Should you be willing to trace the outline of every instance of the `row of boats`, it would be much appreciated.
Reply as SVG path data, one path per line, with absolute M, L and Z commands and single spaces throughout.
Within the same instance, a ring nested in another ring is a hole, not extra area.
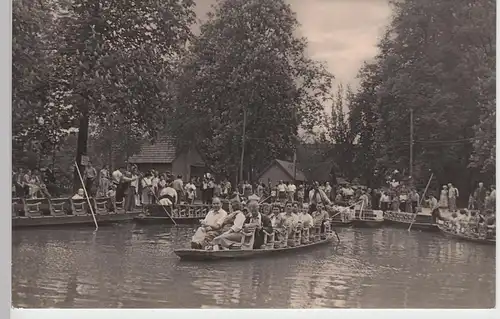
M 191 205 L 183 204 L 179 205 L 173 210 L 160 205 L 150 205 L 129 211 L 125 210 L 123 202 L 117 202 L 110 198 L 77 199 L 67 198 L 43 199 L 32 199 L 12 198 L 12 228 L 66 225 L 93 225 L 94 221 L 90 207 L 94 213 L 96 220 L 99 225 L 128 221 L 134 221 L 140 224 L 178 224 L 197 225 L 206 215 L 210 211 L 211 205 L 195 204 Z M 446 223 L 434 223 L 430 213 L 425 211 L 415 215 L 411 213 L 362 209 L 359 207 L 351 208 L 336 206 L 329 211 L 330 217 L 330 223 L 333 228 L 340 227 L 367 227 L 374 228 L 388 225 L 392 226 L 409 228 L 422 231 L 439 232 L 458 239 L 487 244 L 495 244 L 496 240 L 494 227 L 482 232 L 458 231 Z M 305 247 L 315 246 L 315 242 L 310 242 Z M 280 249 L 285 252 L 293 248 L 289 247 Z M 332 235 L 327 233 L 328 241 L 332 240 Z M 327 239 L 322 239 L 316 244 L 322 244 Z

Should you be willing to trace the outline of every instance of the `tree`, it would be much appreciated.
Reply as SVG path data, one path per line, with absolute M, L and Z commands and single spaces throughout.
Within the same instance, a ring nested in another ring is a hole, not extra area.
M 109 122 L 115 117 L 121 117 L 124 126 L 134 126 L 154 137 L 165 124 L 175 93 L 171 87 L 176 73 L 178 58 L 184 54 L 186 42 L 191 38 L 190 24 L 194 22 L 193 0 L 171 0 L 159 2 L 154 0 L 134 1 L 90 0 L 74 0 L 66 12 L 60 12 L 59 31 L 63 33 L 63 44 L 58 51 L 58 89 L 65 93 L 58 103 L 71 109 L 74 118 L 79 119 L 79 128 L 77 154 L 77 161 L 80 165 L 81 156 L 87 153 L 87 146 L 89 119 L 98 125 Z M 79 180 L 75 171 L 75 185 Z
M 452 182 L 466 192 L 469 188 L 469 160 L 473 147 L 474 127 L 479 124 L 479 115 L 483 103 L 479 103 L 483 95 L 479 83 L 491 76 L 491 71 L 494 67 L 495 47 L 494 39 L 495 29 L 495 2 L 491 0 L 466 1 L 441 0 L 437 1 L 407 0 L 393 2 L 394 17 L 379 45 L 380 53 L 375 59 L 374 76 L 379 82 L 376 86 L 376 102 L 371 101 L 376 121 L 374 142 L 377 155 L 377 168 L 381 170 L 394 169 L 407 173 L 409 164 L 410 110 L 414 112 L 415 141 L 414 148 L 414 178 L 424 185 L 430 168 L 440 184 Z M 363 89 L 358 96 L 370 90 Z
M 377 103 L 377 90 L 380 84 L 380 80 L 378 74 L 377 65 L 373 63 L 365 63 L 358 74 L 358 79 L 360 79 L 360 86 L 358 90 L 352 97 L 350 103 L 351 111 L 350 118 L 352 134 L 358 138 L 357 148 L 354 156 L 353 165 L 358 172 L 363 184 L 373 187 L 377 186 L 379 182 L 378 177 L 384 172 L 379 172 L 376 168 L 376 159 L 379 155 L 375 142 L 375 130 L 377 122 L 377 117 L 374 111 L 374 107 Z
M 474 128 L 474 150 L 471 157 L 470 167 L 481 170 L 480 171 L 486 178 L 485 182 L 494 183 L 495 181 L 496 167 L 495 168 L 496 158 L 496 79 L 496 72 L 492 69 L 490 77 L 479 83 L 481 94 L 480 104 L 481 108 L 480 122 Z
M 323 108 L 322 103 L 327 97 L 332 77 L 321 64 L 311 60 L 305 55 L 306 39 L 294 36 L 299 23 L 289 5 L 282 0 L 227 0 L 219 2 L 205 24 L 201 26 L 201 34 L 193 41 L 189 55 L 184 63 L 183 72 L 179 82 L 179 99 L 176 117 L 178 124 L 170 129 L 182 142 L 198 144 L 213 171 L 228 176 L 235 176 L 239 168 L 240 154 L 244 147 L 245 176 L 255 174 L 273 159 L 291 157 L 296 143 L 299 126 L 310 131 L 320 120 Z M 244 145 L 242 141 L 244 114 L 247 120 Z
M 326 117 L 325 126 L 327 129 L 322 140 L 329 142 L 330 146 L 330 153 L 333 157 L 340 170 L 342 175 L 350 179 L 354 178 L 353 160 L 355 152 L 356 132 L 354 128 L 360 118 L 354 114 L 351 104 L 354 95 L 349 85 L 345 90 L 343 85 L 339 83 L 337 91 L 333 99 L 331 115 Z
M 53 1 L 45 0 L 17 0 L 13 2 L 12 13 L 13 22 L 12 39 L 12 117 L 13 163 L 17 163 L 31 167 L 36 165 L 36 161 L 22 161 L 25 152 L 36 154 L 35 157 L 39 157 L 51 149 L 61 135 L 61 128 L 66 128 L 58 124 L 60 118 L 64 116 L 64 112 L 55 112 L 52 116 L 48 116 L 53 105 L 50 93 L 51 88 L 54 56 L 53 46 L 57 41 L 53 12 L 56 7 Z

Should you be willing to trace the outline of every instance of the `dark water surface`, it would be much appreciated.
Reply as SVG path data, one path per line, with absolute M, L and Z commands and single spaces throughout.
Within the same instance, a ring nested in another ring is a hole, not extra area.
M 361 308 L 490 308 L 495 306 L 495 247 L 455 241 L 436 234 L 390 228 L 376 229 L 339 229 L 342 242 L 339 246 L 319 247 L 311 251 L 265 259 L 211 263 L 180 262 L 172 251 L 177 248 L 185 247 L 192 233 L 193 228 L 168 228 L 164 226 L 142 226 L 126 224 L 100 228 L 94 236 L 91 228 L 47 229 L 17 230 L 13 232 L 12 267 L 12 299 L 14 307 L 99 308 L 304 308 L 336 307 Z

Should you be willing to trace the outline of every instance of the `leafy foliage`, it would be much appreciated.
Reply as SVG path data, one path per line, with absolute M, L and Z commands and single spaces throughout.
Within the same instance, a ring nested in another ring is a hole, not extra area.
M 492 112 L 487 103 L 494 103 L 494 95 L 487 89 L 489 81 L 495 81 L 491 72 L 494 68 L 495 46 L 495 4 L 492 0 L 462 1 L 443 0 L 437 1 L 406 0 L 393 2 L 394 17 L 384 37 L 379 43 L 380 53 L 372 64 L 365 65 L 361 73 L 362 85 L 355 98 L 357 107 L 363 110 L 365 141 L 359 140 L 366 152 L 377 159 L 375 169 L 383 170 L 397 169 L 408 174 L 409 157 L 410 109 L 414 111 L 415 138 L 414 151 L 414 176 L 420 182 L 428 177 L 428 169 L 432 169 L 440 183 L 453 182 L 464 190 L 470 187 L 469 182 L 464 180 L 472 150 L 472 140 L 481 125 L 492 127 L 486 122 L 479 126 L 479 115 L 483 108 L 485 115 Z M 488 163 L 486 151 L 493 148 L 479 141 L 476 145 L 476 162 L 481 166 Z M 366 172 L 372 169 L 373 164 L 369 162 Z
M 230 176 L 237 173 L 242 141 L 243 114 L 245 108 L 247 113 L 245 155 L 245 171 L 256 173 L 274 158 L 291 157 L 296 141 L 299 125 L 307 131 L 320 122 L 323 108 L 322 104 L 328 95 L 332 77 L 321 64 L 311 60 L 305 55 L 306 39 L 294 36 L 298 24 L 295 15 L 285 1 L 257 0 L 228 0 L 219 2 L 205 24 L 201 26 L 201 35 L 193 41 L 190 54 L 186 59 L 179 83 L 179 102 L 175 118 L 180 122 L 172 128 L 172 132 L 185 142 L 193 142 L 199 145 L 213 171 Z

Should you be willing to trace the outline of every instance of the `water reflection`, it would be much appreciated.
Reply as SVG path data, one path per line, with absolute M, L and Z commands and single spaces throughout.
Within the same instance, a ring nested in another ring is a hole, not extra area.
M 396 308 L 406 307 L 419 308 L 493 307 L 495 298 L 495 247 L 485 246 L 451 240 L 435 234 L 386 228 L 380 229 L 344 229 L 339 231 L 343 243 L 337 246 L 320 247 L 310 251 L 262 259 L 203 264 L 191 262 L 180 262 L 172 251 L 176 248 L 185 246 L 192 233 L 192 228 L 170 228 L 163 226 L 140 226 L 129 224 L 103 228 L 95 234 L 89 229 L 25 230 L 13 232 L 13 257 L 12 296 L 15 307 L 67 307 L 82 308 L 103 307 L 160 308 L 164 307 L 197 308 L 317 308 L 325 307 Z

